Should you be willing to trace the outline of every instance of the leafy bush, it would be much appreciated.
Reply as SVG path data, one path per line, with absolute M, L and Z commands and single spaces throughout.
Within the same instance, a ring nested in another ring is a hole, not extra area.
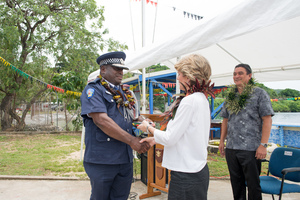
M 279 100 L 278 102 L 272 102 L 272 105 L 274 112 L 300 112 L 300 101 L 283 100 Z
M 215 98 L 214 103 L 214 109 L 215 109 L 225 101 L 225 99 L 223 98 Z

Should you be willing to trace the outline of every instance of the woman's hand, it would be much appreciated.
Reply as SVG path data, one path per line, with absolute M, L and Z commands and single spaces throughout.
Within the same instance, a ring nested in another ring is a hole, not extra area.
M 146 119 L 144 120 L 143 121 L 139 126 L 137 126 L 138 129 L 144 132 L 147 132 L 147 126 L 149 126 L 149 124 L 147 120 Z
M 141 122 L 145 120 L 151 125 L 154 127 L 155 127 L 155 123 L 151 120 L 152 119 L 146 118 L 142 115 L 140 115 L 137 121 Z
M 156 144 L 154 137 L 146 137 L 148 138 L 144 138 L 140 140 L 140 143 L 147 142 L 151 147 Z
M 148 118 L 144 119 L 153 127 L 155 128 L 155 123 L 150 119 Z

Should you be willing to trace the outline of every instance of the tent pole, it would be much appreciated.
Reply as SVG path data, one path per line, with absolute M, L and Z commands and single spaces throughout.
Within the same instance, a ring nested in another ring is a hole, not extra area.
M 130 14 L 131 22 L 132 34 L 133 38 L 133 42 L 134 52 L 136 50 L 135 45 L 134 29 L 133 26 L 132 13 L 131 4 L 131 0 L 127 1 L 129 2 Z
M 228 51 L 220 45 L 217 43 L 215 44 L 219 47 L 229 55 L 233 58 L 240 63 L 242 63 L 242 62 Z
M 157 7 L 159 4 L 158 5 L 158 0 L 157 0 L 157 4 L 155 13 L 155 19 L 154 23 L 153 34 L 152 43 L 154 43 L 155 36 L 156 22 L 157 16 L 157 12 L 158 8 Z
M 149 87 L 149 114 L 153 114 L 153 107 L 154 109 L 153 104 L 153 97 L 154 99 L 153 90 L 153 84 L 150 80 Z
M 146 114 L 146 81 L 145 79 L 146 75 L 146 71 L 144 67 L 142 70 L 142 113 L 145 114 Z M 146 33 L 145 28 L 145 0 L 142 0 L 142 47 L 146 46 L 145 45 L 145 31 Z

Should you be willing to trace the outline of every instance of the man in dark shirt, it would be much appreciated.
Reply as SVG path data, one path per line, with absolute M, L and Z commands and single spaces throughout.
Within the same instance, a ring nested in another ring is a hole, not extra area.
M 267 146 L 272 124 L 272 117 L 274 113 L 268 94 L 263 89 L 254 86 L 254 83 L 252 77 L 252 71 L 249 65 L 245 64 L 240 64 L 235 67 L 233 78 L 235 85 L 231 88 L 223 106 L 220 116 L 223 117 L 222 127 L 222 131 L 220 139 L 219 151 L 223 156 L 226 154 L 227 165 L 230 173 L 230 177 L 234 198 L 236 200 L 246 200 L 246 182 L 248 189 L 248 200 L 257 200 L 262 199 L 259 176 L 261 171 L 261 159 L 265 158 L 267 153 Z M 224 141 L 227 136 L 226 149 L 224 152 Z
M 96 79 L 87 85 L 82 93 L 81 99 L 82 109 L 81 115 L 83 119 L 86 132 L 85 137 L 85 144 L 86 146 L 84 158 L 84 164 L 85 170 L 90 179 L 92 190 L 91 199 L 100 200 L 126 200 L 129 194 L 133 175 L 133 154 L 132 149 L 140 153 L 146 152 L 150 147 L 148 143 L 139 143 L 140 138 L 136 137 L 132 130 L 132 123 L 137 117 L 135 109 L 134 99 L 129 91 L 120 85 L 123 77 L 123 69 L 129 69 L 123 64 L 126 57 L 125 52 L 111 52 L 98 57 L 97 62 L 100 66 L 100 76 Z M 143 121 L 140 117 L 139 121 Z

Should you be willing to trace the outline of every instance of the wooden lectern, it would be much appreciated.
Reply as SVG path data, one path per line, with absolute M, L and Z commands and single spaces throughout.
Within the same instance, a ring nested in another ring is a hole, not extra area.
M 167 169 L 162 167 L 162 162 L 164 146 L 159 144 L 157 144 L 149 149 L 147 159 L 147 193 L 145 194 L 140 195 L 139 198 L 142 199 L 154 196 L 160 195 L 162 193 L 159 191 L 153 191 L 154 188 L 158 189 L 165 192 L 168 192 L 168 188 L 166 186 L 166 181 L 168 180 L 168 186 L 170 182 L 170 170 L 168 170 L 168 174 L 167 173 Z M 150 119 L 156 123 L 160 123 L 163 119 L 163 117 L 160 117 L 160 114 L 141 114 L 145 117 Z M 165 129 L 165 126 L 161 126 L 161 130 Z M 150 134 L 149 136 L 150 138 L 154 135 Z

